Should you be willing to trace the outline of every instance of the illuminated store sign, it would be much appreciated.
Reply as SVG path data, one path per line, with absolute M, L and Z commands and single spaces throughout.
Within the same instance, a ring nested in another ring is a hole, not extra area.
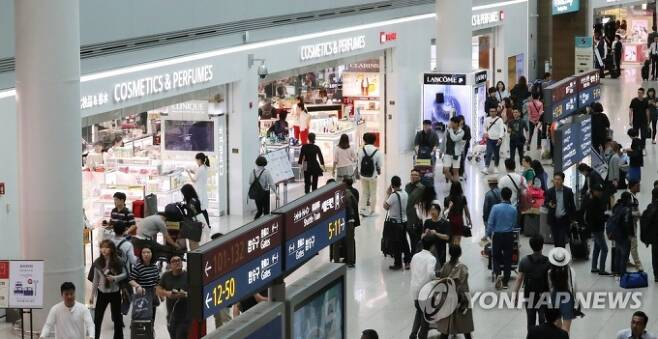
M 347 53 L 365 48 L 366 44 L 365 35 L 361 35 L 353 37 L 325 42 L 312 45 L 305 45 L 300 48 L 300 57 L 302 61 L 325 57 Z
M 145 97 L 166 92 L 173 90 L 191 87 L 199 84 L 208 82 L 213 79 L 213 65 L 204 65 L 198 67 L 181 70 L 163 74 L 158 74 L 130 81 L 118 83 L 113 86 L 113 98 L 115 103 L 121 103 L 132 99 Z
M 579 7 L 580 1 L 578 0 L 552 0 L 552 14 L 555 15 L 567 13 L 576 12 L 580 10 L 580 5 Z
M 472 15 L 472 26 L 475 27 L 488 25 L 492 24 L 496 24 L 504 20 L 504 11 L 494 11 L 490 12 L 475 14 Z

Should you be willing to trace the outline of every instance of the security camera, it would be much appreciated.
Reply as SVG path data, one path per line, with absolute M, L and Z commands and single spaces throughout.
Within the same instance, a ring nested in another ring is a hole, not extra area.
M 256 61 L 260 61 L 260 65 L 258 67 L 257 72 L 260 79 L 265 79 L 268 74 L 268 70 L 266 66 L 265 65 L 265 60 L 256 58 L 253 54 L 249 54 L 248 57 L 248 67 L 251 68 L 254 64 Z
M 268 74 L 268 70 L 266 65 L 263 62 L 258 68 L 257 72 L 260 79 L 264 79 L 266 78 Z

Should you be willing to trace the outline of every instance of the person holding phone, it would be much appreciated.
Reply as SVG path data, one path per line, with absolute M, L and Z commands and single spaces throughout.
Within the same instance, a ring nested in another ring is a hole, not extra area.
M 547 191 L 546 195 L 545 206 L 549 209 L 547 221 L 551 229 L 555 247 L 565 247 L 570 229 L 571 223 L 575 215 L 576 211 L 574 196 L 572 189 L 564 185 L 565 174 L 561 172 L 555 172 L 553 179 L 554 186 Z
M 188 336 L 188 330 L 190 323 L 188 300 L 188 294 L 187 292 L 189 288 L 187 271 L 183 270 L 182 257 L 175 255 L 170 258 L 169 265 L 170 270 L 164 273 L 161 278 L 159 284 L 156 288 L 157 295 L 162 298 L 166 298 L 167 318 L 167 328 L 171 339 L 186 339 Z

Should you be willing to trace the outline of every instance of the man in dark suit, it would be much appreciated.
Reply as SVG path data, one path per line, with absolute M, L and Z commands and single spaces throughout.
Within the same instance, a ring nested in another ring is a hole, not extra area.
M 546 318 L 546 323 L 541 324 L 530 329 L 526 338 L 527 339 L 568 339 L 569 335 L 566 331 L 561 328 L 561 315 L 559 309 L 553 308 L 549 308 L 545 310 Z
M 556 172 L 553 177 L 554 185 L 546 194 L 545 205 L 548 209 L 548 218 L 547 220 L 552 232 L 555 247 L 565 247 L 570 229 L 570 225 L 576 214 L 576 210 L 574 196 L 572 189 L 564 185 L 565 174 L 561 172 Z

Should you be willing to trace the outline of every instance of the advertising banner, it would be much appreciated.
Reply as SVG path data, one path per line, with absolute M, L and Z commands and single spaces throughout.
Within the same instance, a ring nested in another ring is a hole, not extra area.
M 576 12 L 580 10 L 580 0 L 552 0 L 552 14 L 555 15 L 563 14 L 567 13 Z
M 587 72 L 594 68 L 593 43 L 593 38 L 590 36 L 576 36 L 575 39 L 575 74 L 577 75 L 582 73 Z
M 43 285 L 44 265 L 44 261 L 15 260 L 10 261 L 0 261 L 0 308 L 39 309 L 43 307 Z
M 269 170 L 272 177 L 274 183 L 279 183 L 294 178 L 294 174 L 292 168 L 289 157 L 288 149 L 280 149 L 264 154 L 264 156 L 267 160 L 267 164 L 266 168 Z

